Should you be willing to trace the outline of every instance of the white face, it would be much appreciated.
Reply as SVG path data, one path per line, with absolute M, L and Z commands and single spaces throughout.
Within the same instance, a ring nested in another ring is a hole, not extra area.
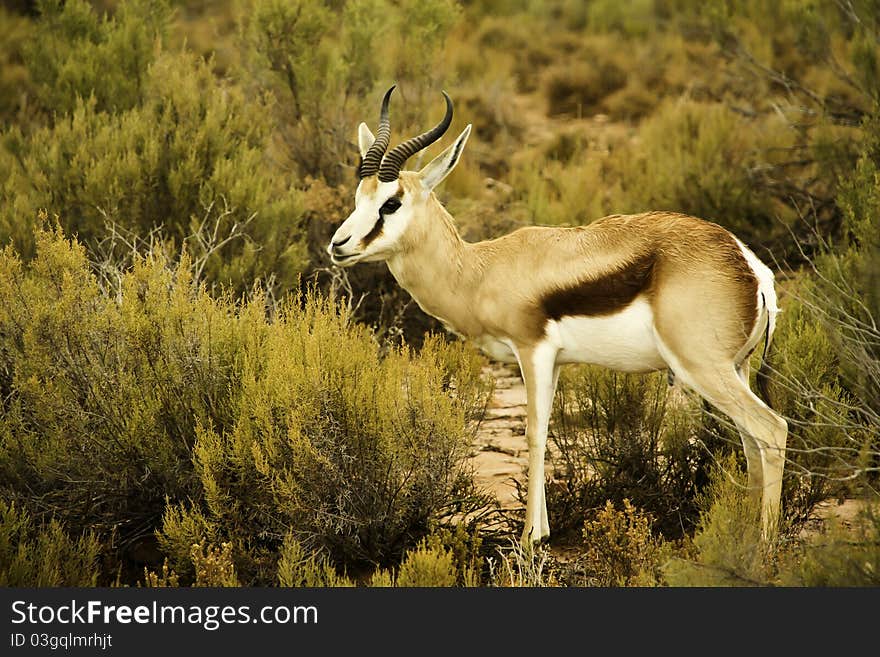
M 355 209 L 335 232 L 327 249 L 334 265 L 345 267 L 361 262 L 380 261 L 387 260 L 398 251 L 403 236 L 419 215 L 424 216 L 426 202 L 431 192 L 455 167 L 472 128 L 468 125 L 454 143 L 417 173 L 405 171 L 398 175 L 406 180 L 405 186 L 400 179 L 389 182 L 381 182 L 375 175 L 360 180 L 355 197 Z M 374 137 L 363 122 L 359 128 L 359 145 L 362 158 L 374 142 Z
M 328 252 L 334 265 L 346 267 L 361 262 L 382 261 L 392 257 L 401 238 L 414 215 L 414 203 L 409 194 L 404 192 L 399 181 L 381 182 L 373 178 L 363 180 L 359 183 L 355 197 L 355 209 L 335 232 L 328 247 Z

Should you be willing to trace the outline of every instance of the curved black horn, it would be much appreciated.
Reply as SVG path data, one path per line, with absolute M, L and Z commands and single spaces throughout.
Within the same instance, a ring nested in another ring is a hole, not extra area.
M 364 178 L 376 174 L 378 170 L 383 156 L 388 148 L 390 137 L 390 129 L 389 106 L 391 94 L 397 85 L 393 85 L 386 92 L 382 102 L 380 114 L 379 125 L 374 143 L 372 144 L 363 158 L 358 171 L 359 178 Z
M 414 154 L 430 145 L 441 138 L 451 124 L 453 113 L 453 103 L 444 90 L 442 93 L 446 102 L 446 113 L 442 121 L 430 130 L 416 137 L 410 139 L 397 146 L 385 155 L 379 168 L 378 179 L 383 182 L 388 182 L 396 180 L 405 161 Z

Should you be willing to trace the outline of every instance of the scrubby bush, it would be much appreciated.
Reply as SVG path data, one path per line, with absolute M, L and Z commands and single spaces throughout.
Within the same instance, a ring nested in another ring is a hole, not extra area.
M 423 545 L 409 552 L 401 565 L 395 582 L 398 587 L 450 587 L 456 584 L 456 576 L 452 554 L 444 550 L 433 549 Z
M 285 538 L 280 550 L 277 568 L 278 585 L 286 587 L 332 587 L 353 586 L 351 580 L 339 574 L 327 557 L 319 552 L 307 553 L 292 534 L 288 534 Z
M 38 522 L 25 510 L 0 499 L 0 587 L 96 586 L 100 572 L 101 544 L 93 534 L 87 533 L 76 537 L 70 535 L 56 519 L 43 523 Z
M 780 154 L 792 144 L 794 134 L 780 120 L 753 121 L 738 115 L 724 105 L 678 100 L 668 102 L 642 124 L 638 143 L 615 158 L 622 182 L 622 192 L 615 209 L 622 212 L 637 212 L 649 209 L 681 212 L 714 221 L 730 229 L 748 243 L 760 242 L 780 230 L 780 220 L 791 222 L 792 214 L 760 183 L 774 168 Z
M 795 298 L 788 298 L 779 319 L 772 361 L 771 394 L 774 406 L 789 422 L 789 431 L 786 459 L 786 478 L 783 491 L 785 516 L 798 526 L 809 518 L 816 504 L 831 495 L 844 495 L 868 435 L 851 414 L 853 399 L 843 386 L 839 376 L 840 364 L 827 333 L 808 309 Z M 793 296 L 803 294 L 811 284 L 808 280 L 793 288 Z
M 444 39 L 458 17 L 457 5 L 449 0 L 406 1 L 395 5 L 382 0 L 349 0 L 334 8 L 308 1 L 254 0 L 243 7 L 240 18 L 246 64 L 256 88 L 273 93 L 278 121 L 282 127 L 287 156 L 300 176 L 321 177 L 332 185 L 352 181 L 358 154 L 352 141 L 358 121 L 375 121 L 382 92 L 393 79 L 400 87 L 394 111 L 394 131 L 423 130 L 424 114 L 427 101 L 433 100 L 447 73 L 440 55 Z
M 693 401 L 669 395 L 665 375 L 627 375 L 592 367 L 581 367 L 562 375 L 554 406 L 551 439 L 558 455 L 554 457 L 554 474 L 547 490 L 548 509 L 556 535 L 581 530 L 593 510 L 603 508 L 608 500 L 619 506 L 627 500 L 653 518 L 652 528 L 670 539 L 679 537 L 693 526 L 698 512 L 697 497 L 707 483 L 714 452 L 730 449 L 729 444 L 702 427 Z
M 880 331 L 876 325 L 880 314 L 880 205 L 880 149 L 872 153 L 869 145 L 849 179 L 842 181 L 839 203 L 843 211 L 844 242 L 841 249 L 829 249 L 816 260 L 816 278 L 813 292 L 806 301 L 812 310 L 818 315 L 841 362 L 843 379 L 864 407 L 865 419 L 880 420 Z M 874 118 L 866 128 L 873 132 L 873 139 L 880 141 L 880 123 Z
M 498 558 L 489 557 L 490 585 L 502 587 L 534 587 L 559 586 L 560 584 L 552 565 L 552 559 L 547 546 L 531 546 L 523 544 L 511 539 L 508 549 L 497 549 Z
M 876 506 L 866 506 L 854 519 L 850 528 L 838 521 L 833 523 L 826 531 L 808 539 L 802 547 L 788 556 L 781 566 L 781 583 L 790 586 L 806 586 L 837 587 L 868 586 L 877 587 L 880 583 L 880 517 Z M 872 502 L 877 503 L 876 496 Z
M 198 426 L 194 457 L 206 505 L 182 505 L 178 516 L 166 516 L 162 545 L 186 544 L 199 537 L 187 535 L 187 517 L 193 512 L 206 523 L 207 531 L 244 544 L 259 534 L 278 535 L 289 526 L 308 547 L 325 549 L 335 562 L 364 567 L 373 564 L 389 565 L 429 529 L 430 519 L 463 510 L 452 500 L 468 500 L 468 479 L 462 465 L 472 435 L 466 430 L 468 414 L 483 409 L 485 389 L 478 382 L 479 370 L 475 359 L 458 359 L 460 370 L 449 372 L 443 367 L 446 347 L 436 340 L 425 344 L 417 360 L 405 352 L 390 351 L 382 360 L 364 328 L 350 327 L 325 304 L 309 303 L 301 315 L 286 309 L 260 343 L 259 355 L 245 353 L 242 362 L 242 401 L 231 427 Z M 259 557 L 239 570 L 260 570 Z M 446 384 L 451 395 L 436 394 Z
M 616 2 L 612 0 L 596 0 L 589 4 L 587 12 L 587 25 L 591 30 L 599 32 L 618 32 L 626 36 L 643 37 L 655 28 L 657 21 L 657 17 L 655 13 L 655 0 L 635 0 L 625 3 Z
M 0 129 L 12 122 L 21 120 L 21 112 L 24 107 L 30 85 L 30 76 L 24 61 L 23 51 L 32 37 L 33 26 L 26 18 L 13 15 L 4 5 L 0 10 L 0 46 Z
M 246 98 L 241 90 L 216 82 L 207 64 L 185 54 L 163 54 L 145 70 L 140 90 L 141 103 L 124 112 L 111 114 L 101 111 L 95 98 L 78 99 L 71 115 L 60 115 L 54 124 L 24 135 L 14 128 L 3 136 L 7 151 L 0 153 L 0 199 L 0 237 L 11 239 L 25 257 L 33 254 L 33 221 L 41 207 L 59 215 L 67 230 L 78 235 L 85 244 L 95 245 L 112 225 L 142 234 L 161 226 L 164 235 L 178 244 L 187 243 L 192 253 L 201 254 L 213 242 L 204 273 L 209 281 L 246 289 L 255 278 L 273 276 L 282 290 L 296 283 L 296 276 L 305 266 L 298 196 L 286 179 L 262 167 L 269 127 L 261 102 Z
M 627 498 L 623 500 L 622 510 L 617 511 L 611 501 L 591 519 L 585 522 L 583 530 L 583 544 L 586 551 L 579 560 L 586 572 L 585 577 L 590 584 L 601 586 L 623 586 L 630 585 L 643 586 L 653 584 L 659 580 L 662 550 L 662 542 L 652 534 L 653 520 L 650 515 L 635 508 Z
M 574 66 L 563 66 L 548 75 L 546 94 L 548 101 L 548 115 L 568 114 L 578 118 L 595 114 L 601 106 L 601 102 L 604 98 L 625 85 L 626 81 L 625 73 L 612 61 L 597 61 L 586 61 Z
M 241 306 L 224 297 L 213 299 L 191 279 L 185 259 L 173 268 L 160 256 L 140 260 L 122 279 L 119 298 L 101 293 L 81 246 L 65 240 L 59 232 L 39 232 L 35 260 L 25 265 L 8 247 L 0 258 L 0 293 L 6 301 L 0 315 L 0 493 L 42 522 L 55 516 L 73 536 L 93 530 L 109 549 L 108 564 L 159 563 L 164 556 L 184 581 L 194 581 L 201 565 L 220 560 L 216 549 L 233 558 L 235 579 L 242 583 L 273 583 L 284 538 L 291 532 L 311 550 L 322 548 L 337 568 L 394 564 L 442 519 L 479 509 L 486 501 L 474 491 L 465 459 L 475 420 L 480 416 L 490 389 L 480 375 L 481 360 L 463 346 L 430 339 L 419 353 L 391 349 L 383 359 L 368 330 L 351 324 L 343 311 L 314 296 L 292 299 L 278 308 L 270 324 L 260 295 Z
M 771 574 L 766 559 L 766 545 L 761 538 L 760 509 L 754 497 L 749 494 L 745 482 L 733 459 L 725 459 L 714 469 L 711 487 L 706 490 L 702 498 L 704 510 L 693 538 L 693 556 L 670 559 L 664 567 L 665 580 L 672 586 L 754 586 L 768 583 Z
M 107 538 L 112 534 L 123 549 L 151 539 L 167 498 L 187 498 L 196 492 L 190 456 L 197 422 L 226 426 L 237 385 L 230 373 L 239 353 L 236 343 L 240 341 L 230 307 L 197 293 L 183 266 L 173 271 L 158 261 L 142 261 L 123 281 L 121 300 L 101 295 L 81 245 L 65 241 L 60 233 L 38 232 L 36 260 L 25 265 L 8 246 L 0 258 L 0 290 L 5 302 L 0 313 L 0 386 L 3 408 L 0 421 L 0 478 L 3 494 L 39 516 L 54 515 L 76 534 L 91 529 Z
M 78 100 L 93 98 L 98 112 L 115 112 L 129 109 L 141 103 L 146 72 L 154 57 L 156 44 L 165 37 L 170 13 L 169 4 L 164 0 L 158 1 L 130 0 L 120 3 L 114 17 L 98 15 L 92 5 L 84 0 L 42 0 L 36 4 L 41 17 L 34 35 L 23 52 L 39 105 L 46 113 L 64 115 L 74 112 Z

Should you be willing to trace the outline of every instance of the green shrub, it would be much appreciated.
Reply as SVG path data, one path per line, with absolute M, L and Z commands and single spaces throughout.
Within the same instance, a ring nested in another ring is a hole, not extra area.
M 12 587 L 89 586 L 95 586 L 98 580 L 101 545 L 91 532 L 74 539 L 59 522 L 53 519 L 43 524 L 36 523 L 28 512 L 0 499 L 0 586 Z
M 837 587 L 868 586 L 877 587 L 880 583 L 880 516 L 876 506 L 868 506 L 856 516 L 851 527 L 846 527 L 839 522 L 833 524 L 824 532 L 808 540 L 803 547 L 792 555 L 783 563 L 781 578 L 782 583 L 789 586 L 808 586 Z
M 587 582 L 599 586 L 624 586 L 631 585 L 642 586 L 658 582 L 660 574 L 661 541 L 654 537 L 651 527 L 654 523 L 650 515 L 635 508 L 628 499 L 623 499 L 623 509 L 618 511 L 610 500 L 604 508 L 596 513 L 594 519 L 585 522 L 583 530 L 585 553 L 579 560 L 585 565 Z
M 0 389 L 2 393 L 0 420 L 0 486 L 4 495 L 42 518 L 54 516 L 76 534 L 92 529 L 107 539 L 113 534 L 123 550 L 152 539 L 167 498 L 187 498 L 196 492 L 191 456 L 197 422 L 226 426 L 237 385 L 233 369 L 242 339 L 234 321 L 232 307 L 195 292 L 184 265 L 173 271 L 159 261 L 142 260 L 122 281 L 120 299 L 108 298 L 100 293 L 81 245 L 67 242 L 59 232 L 39 232 L 36 236 L 36 257 L 26 265 L 8 247 L 0 255 L 0 293 L 5 300 L 0 315 Z
M 240 586 L 236 573 L 232 557 L 232 544 L 224 543 L 219 546 L 194 544 L 191 550 L 191 558 L 195 573 L 195 580 L 193 586 L 200 587 L 235 587 Z
M 100 291 L 81 246 L 66 241 L 59 232 L 39 232 L 35 260 L 25 265 L 8 247 L 0 257 L 0 404 L 0 494 L 44 522 L 55 516 L 73 535 L 94 530 L 106 545 L 104 578 L 113 578 L 115 565 L 130 566 L 143 559 L 159 565 L 164 555 L 183 582 L 197 581 L 199 566 L 232 559 L 234 574 L 214 567 L 211 581 L 275 582 L 283 540 L 290 532 L 310 550 L 323 549 L 337 569 L 394 564 L 440 521 L 482 508 L 487 500 L 475 492 L 465 461 L 476 419 L 481 416 L 489 390 L 480 373 L 481 359 L 461 345 L 430 339 L 419 353 L 393 349 L 383 359 L 371 334 L 327 302 L 311 296 L 288 300 L 269 323 L 261 296 L 239 306 L 226 297 L 213 299 L 191 279 L 186 258 L 173 268 L 159 255 L 137 261 L 121 280 L 118 297 Z M 193 557 L 193 544 L 202 546 L 198 561 Z
M 612 60 L 579 62 L 577 65 L 564 65 L 548 74 L 546 89 L 549 115 L 567 114 L 579 118 L 597 113 L 603 100 L 612 93 L 622 88 L 626 83 L 626 74 Z
M 393 112 L 395 131 L 424 130 L 424 110 L 429 100 L 436 102 L 435 95 L 446 74 L 443 58 L 439 57 L 445 38 L 458 16 L 457 6 L 450 0 L 418 0 L 393 4 L 383 0 L 347 0 L 335 12 L 319 3 L 306 1 L 256 0 L 244 4 L 240 19 L 246 65 L 256 88 L 270 91 L 276 100 L 278 122 L 284 129 L 285 154 L 301 176 L 321 177 L 333 186 L 353 180 L 357 154 L 351 139 L 358 121 L 375 121 L 379 98 L 391 79 L 400 86 Z
M 573 150 L 567 159 L 562 159 L 565 153 L 555 148 L 560 142 L 556 141 L 550 145 L 548 157 L 544 158 L 533 153 L 510 176 L 530 220 L 539 225 L 582 225 L 606 214 L 605 198 L 601 192 L 603 171 L 601 162 L 580 144 L 575 144 L 569 147 Z
M 587 23 L 590 30 L 597 32 L 618 32 L 625 36 L 636 37 L 643 37 L 656 30 L 658 21 L 654 11 L 655 0 L 634 0 L 630 2 L 623 3 L 612 0 L 595 0 L 589 4 L 587 15 Z
M 431 548 L 423 544 L 408 552 L 398 572 L 395 584 L 399 587 L 453 587 L 456 583 L 456 572 L 452 553 L 441 548 Z
M 64 227 L 95 251 L 110 230 L 144 236 L 157 229 L 178 248 L 185 242 L 194 257 L 206 260 L 201 272 L 208 282 L 248 290 L 256 278 L 271 278 L 279 289 L 293 288 L 306 264 L 299 197 L 288 178 L 266 163 L 272 125 L 266 101 L 259 95 L 249 96 L 242 87 L 216 79 L 208 63 L 186 52 L 165 51 L 154 33 L 165 20 L 161 3 L 123 2 L 113 17 L 98 18 L 86 2 L 46 3 L 45 14 L 35 25 L 53 47 L 38 39 L 26 63 L 54 119 L 46 125 L 13 126 L 0 135 L 0 241 L 11 240 L 23 257 L 33 256 L 33 230 L 39 209 L 58 215 Z
M 262 168 L 268 126 L 259 101 L 247 100 L 240 89 L 225 87 L 214 80 L 208 65 L 186 55 L 165 54 L 149 67 L 143 86 L 144 104 L 112 116 L 99 110 L 94 99 L 79 102 L 71 115 L 26 136 L 13 129 L 5 135 L 7 154 L 0 156 L 3 208 L 0 212 L 0 236 L 13 242 L 25 256 L 33 255 L 32 226 L 39 207 L 61 215 L 65 228 L 93 247 L 113 225 L 143 235 L 160 226 L 164 235 L 178 244 L 186 242 L 193 254 L 209 258 L 203 272 L 208 281 L 247 289 L 255 278 L 273 275 L 282 287 L 294 285 L 305 263 L 298 220 L 301 214 L 297 194 L 281 177 Z
M 703 496 L 704 508 L 693 541 L 693 557 L 672 558 L 663 569 L 665 579 L 671 586 L 754 586 L 768 583 L 770 575 L 766 559 L 766 546 L 761 537 L 761 525 L 759 517 L 759 505 L 749 493 L 733 458 L 721 462 L 714 472 L 713 483 Z
M 121 3 L 113 17 L 97 15 L 92 5 L 84 0 L 42 0 L 37 3 L 41 15 L 34 37 L 23 53 L 33 82 L 38 103 L 46 112 L 66 115 L 73 112 L 78 101 L 92 97 L 97 110 L 114 112 L 133 108 L 141 102 L 147 69 L 153 58 L 157 41 L 161 41 L 166 33 L 170 10 L 167 1 L 128 0 Z
M 442 529 L 431 534 L 407 551 L 399 567 L 395 569 L 379 570 L 373 573 L 369 580 L 369 586 L 378 587 L 447 587 L 464 586 L 471 587 L 479 585 L 483 559 L 478 555 L 481 542 L 478 531 L 465 529 L 463 524 L 457 524 L 454 529 Z
M 603 508 L 608 500 L 620 506 L 625 499 L 654 518 L 653 529 L 669 539 L 679 537 L 694 524 L 697 514 L 697 496 L 706 484 L 713 455 L 727 445 L 695 421 L 697 410 L 688 402 L 670 396 L 665 375 L 626 375 L 594 367 L 581 367 L 563 373 L 553 411 L 551 438 L 557 453 L 554 457 L 554 475 L 547 488 L 548 508 L 555 535 L 560 536 L 582 529 L 592 510 Z
M 277 567 L 278 585 L 286 587 L 341 587 L 354 585 L 350 580 L 337 574 L 336 570 L 324 555 L 307 553 L 292 534 L 287 534 L 281 548 Z
M 867 147 L 851 176 L 842 182 L 838 201 L 843 211 L 844 242 L 838 250 L 828 249 L 816 262 L 818 278 L 811 306 L 819 315 L 842 365 L 842 375 L 848 386 L 864 406 L 864 410 L 876 420 L 880 419 L 880 331 L 877 327 L 877 320 L 880 316 L 880 212 L 880 150 L 872 154 Z M 880 121 L 875 119 L 866 124 L 870 139 L 880 140 Z
M 23 52 L 33 37 L 33 26 L 26 18 L 14 15 L 5 7 L 0 7 L 0 69 L 0 129 L 10 123 L 22 120 L 21 111 L 25 107 L 31 84 L 29 72 L 24 62 Z
M 807 520 L 815 504 L 830 495 L 845 496 L 877 483 L 876 470 L 880 457 L 877 429 L 880 424 L 880 336 L 874 319 L 880 315 L 880 297 L 877 285 L 880 280 L 880 246 L 877 219 L 880 208 L 880 178 L 867 147 L 850 179 L 841 181 L 838 202 L 843 214 L 843 237 L 836 245 L 820 237 L 821 253 L 813 260 L 811 275 L 802 277 L 790 288 L 792 299 L 786 302 L 786 311 L 781 317 L 776 363 L 778 384 L 775 392 L 780 408 L 789 418 L 791 429 L 789 471 L 800 475 L 786 486 L 790 518 Z M 866 128 L 870 137 L 872 127 L 869 121 Z
M 790 295 L 784 301 L 784 311 L 779 318 L 772 357 L 771 394 L 774 408 L 786 417 L 789 425 L 786 460 L 786 476 L 783 492 L 785 517 L 799 525 L 808 519 L 817 503 L 834 494 L 843 495 L 859 460 L 859 453 L 868 436 L 864 428 L 859 428 L 852 415 L 853 399 L 840 383 L 840 363 L 827 332 L 806 305 L 799 299 L 808 294 L 814 284 L 809 279 L 790 283 Z
M 792 212 L 775 198 L 763 181 L 774 169 L 780 153 L 792 145 L 794 133 L 778 119 L 751 121 L 736 114 L 724 105 L 680 100 L 665 103 L 641 125 L 638 142 L 627 151 L 617 153 L 614 162 L 622 183 L 622 190 L 613 208 L 617 212 L 641 212 L 647 210 L 668 210 L 686 213 L 716 222 L 730 229 L 746 243 L 766 241 L 769 234 L 780 232 L 779 220 L 792 221 Z
M 809 504 L 802 504 L 800 519 L 807 519 L 814 503 L 829 495 L 845 496 L 875 487 L 880 453 L 877 428 L 880 424 L 880 336 L 875 319 L 880 315 L 880 298 L 877 286 L 880 276 L 880 249 L 877 213 L 880 208 L 880 178 L 875 164 L 864 155 L 850 180 L 842 182 L 839 200 L 843 213 L 844 237 L 834 249 L 827 241 L 812 266 L 813 273 L 792 290 L 796 301 L 789 302 L 780 324 L 779 393 L 783 410 L 793 420 L 791 470 L 808 476 L 798 481 L 796 489 Z
M 233 424 L 226 428 L 209 424 L 198 426 L 194 457 L 205 503 L 195 509 L 226 540 L 244 544 L 261 535 L 285 535 L 289 526 L 305 546 L 324 549 L 334 562 L 360 568 L 373 564 L 389 565 L 400 559 L 404 550 L 428 532 L 430 520 L 460 511 L 454 500 L 468 501 L 469 474 L 462 467 L 472 435 L 467 429 L 468 413 L 483 407 L 482 389 L 474 369 L 449 372 L 443 363 L 448 348 L 438 341 L 427 342 L 416 359 L 406 351 L 390 351 L 382 360 L 364 328 L 351 325 L 327 303 L 308 299 L 303 310 L 286 307 L 257 343 L 243 353 L 240 374 L 243 388 Z M 240 567 L 240 573 L 262 578 L 259 556 Z M 164 526 L 165 545 L 171 545 L 178 523 Z M 438 394 L 446 385 L 451 394 Z M 470 367 L 474 361 L 458 358 Z

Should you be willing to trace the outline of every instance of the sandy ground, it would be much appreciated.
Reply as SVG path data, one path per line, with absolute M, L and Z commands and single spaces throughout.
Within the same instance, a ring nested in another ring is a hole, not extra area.
M 509 509 L 518 507 L 515 481 L 525 484 L 528 458 L 528 451 L 525 436 L 526 408 L 526 392 L 517 367 L 500 364 L 493 364 L 486 369 L 497 380 L 494 394 L 474 443 L 471 458 L 476 474 L 475 479 L 481 487 L 495 494 L 502 508 Z
M 528 448 L 525 436 L 526 418 L 526 391 L 517 366 L 494 363 L 485 370 L 494 377 L 496 382 L 494 394 L 475 440 L 470 457 L 476 473 L 475 479 L 480 486 L 496 496 L 502 509 L 519 509 L 523 506 L 517 499 L 517 482 L 524 486 L 527 480 Z M 552 442 L 548 441 L 547 459 L 545 464 L 548 474 L 552 467 L 551 458 Z

